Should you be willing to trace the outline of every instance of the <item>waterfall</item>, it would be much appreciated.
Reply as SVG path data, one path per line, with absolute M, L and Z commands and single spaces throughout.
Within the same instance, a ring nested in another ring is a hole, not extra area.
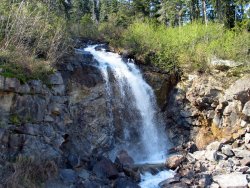
M 125 149 L 134 157 L 137 162 L 153 161 L 164 160 L 165 158 L 164 154 L 167 148 L 167 142 L 165 132 L 161 124 L 160 117 L 157 113 L 157 108 L 156 101 L 153 89 L 145 81 L 140 71 L 132 61 L 128 62 L 123 61 L 122 57 L 117 54 L 103 50 L 97 50 L 95 49 L 97 45 L 91 45 L 84 49 L 86 51 L 91 53 L 98 62 L 98 67 L 101 71 L 106 82 L 107 102 L 109 110 L 110 123 L 114 123 L 114 116 L 112 108 L 112 105 L 118 105 L 122 106 L 120 109 L 122 117 L 125 143 L 118 146 L 117 149 Z M 138 131 L 138 140 L 135 144 L 134 137 L 132 129 Z M 118 87 L 119 97 L 112 92 L 112 86 Z M 117 98 L 119 98 L 119 103 L 116 99 L 116 103 L 111 101 Z M 112 84 L 111 77 L 115 78 Z M 126 126 L 131 127 L 130 129 Z

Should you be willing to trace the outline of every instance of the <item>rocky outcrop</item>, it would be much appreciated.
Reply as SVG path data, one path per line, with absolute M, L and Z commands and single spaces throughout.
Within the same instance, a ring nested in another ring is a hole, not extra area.
M 210 74 L 196 75 L 190 75 L 177 84 L 171 95 L 165 114 L 170 140 L 178 146 L 172 149 L 168 152 L 176 152 L 180 155 L 185 158 L 173 168 L 177 173 L 174 179 L 179 181 L 168 182 L 163 185 L 166 187 L 173 187 L 177 186 L 186 187 L 196 186 L 201 187 L 249 187 L 249 162 L 250 152 L 249 141 L 250 121 L 249 117 L 250 91 L 250 76 L 246 75 L 240 78 L 231 77 L 227 77 L 226 72 L 222 72 L 214 70 Z M 190 145 L 196 145 L 199 150 L 192 150 Z M 174 157 L 170 157 L 167 161 L 175 162 Z
M 249 92 L 250 88 L 250 77 L 246 75 L 247 76 L 241 78 L 227 77 L 225 72 L 215 72 L 210 74 L 196 75 L 190 75 L 178 84 L 173 91 L 169 101 L 165 115 L 167 123 L 169 135 L 171 140 L 178 145 L 191 140 L 195 142 L 197 146 L 201 149 L 214 140 L 220 140 L 223 138 L 229 139 L 239 137 L 241 136 L 242 129 L 249 126 L 248 105 L 249 107 L 250 96 Z
M 144 76 L 145 79 L 148 83 L 153 89 L 155 93 L 158 107 L 163 111 L 164 111 L 168 103 L 168 99 L 170 95 L 171 91 L 178 82 L 180 78 L 180 73 L 176 72 L 168 73 L 162 71 L 154 67 L 139 65 L 139 66 L 143 72 Z
M 56 70 L 49 78 L 48 82 L 45 84 L 38 80 L 32 80 L 22 85 L 16 78 L 6 78 L 0 75 L 0 185 L 8 185 L 8 177 L 14 170 L 6 167 L 10 165 L 15 169 L 19 164 L 19 159 L 22 161 L 27 158 L 31 159 L 31 165 L 36 162 L 42 166 L 49 161 L 57 167 L 57 176 L 46 184 L 47 187 L 60 187 L 80 184 L 87 187 L 91 185 L 105 185 L 114 184 L 114 187 L 120 186 L 122 183 L 136 187 L 136 182 L 140 181 L 140 173 L 129 168 L 134 164 L 133 158 L 128 155 L 126 151 L 121 151 L 116 159 L 115 164 L 106 158 L 114 146 L 124 141 L 123 125 L 132 130 L 133 134 L 130 139 L 132 146 L 138 137 L 139 130 L 136 126 L 136 114 L 128 110 L 132 107 L 122 105 L 119 98 L 119 92 L 114 81 L 115 78 L 110 75 L 110 87 L 115 97 L 110 101 L 107 100 L 107 86 L 102 74 L 91 54 L 87 52 L 76 53 L 63 59 L 63 62 L 57 65 Z M 158 102 L 163 110 L 171 88 L 178 80 L 173 75 L 163 74 L 153 68 L 144 67 L 144 75 L 148 81 L 156 90 Z M 111 123 L 110 113 L 113 113 L 113 122 Z M 43 171 L 47 171 L 47 166 Z
M 59 64 L 55 73 L 51 75 L 46 85 L 37 80 L 32 80 L 22 85 L 16 78 L 7 78 L 0 76 L 0 167 L 5 167 L 9 162 L 16 161 L 17 158 L 31 158 L 37 161 L 41 161 L 41 165 L 46 161 L 54 161 L 59 168 L 76 168 L 84 166 L 93 156 L 106 155 L 113 147 L 113 136 L 115 129 L 110 123 L 108 115 L 108 109 L 106 105 L 106 98 L 105 83 L 93 57 L 89 54 L 75 54 L 64 59 L 63 63 Z M 65 180 L 73 181 L 76 176 L 72 174 L 70 170 L 66 170 L 61 173 L 62 176 L 66 176 Z M 6 183 L 6 178 L 9 176 L 6 168 L 7 172 L 0 173 L 0 184 Z M 5 169 L 0 168 L 1 172 Z

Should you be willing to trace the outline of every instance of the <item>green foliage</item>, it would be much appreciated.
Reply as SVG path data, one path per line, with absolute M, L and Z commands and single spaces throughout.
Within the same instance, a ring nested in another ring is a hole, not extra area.
M 15 125 L 20 125 L 21 124 L 21 120 L 19 116 L 15 114 L 14 114 L 10 116 L 10 122 Z
M 14 77 L 18 79 L 23 83 L 28 82 L 26 81 L 35 79 L 42 80 L 45 84 L 47 81 L 48 76 L 54 72 L 54 70 L 50 63 L 47 61 L 35 59 L 34 57 L 30 56 L 23 56 L 25 55 L 22 55 L 28 53 L 23 50 L 25 49 L 19 48 L 20 49 L 14 48 L 14 50 L 5 50 L 1 52 L 0 53 L 0 75 L 7 77 Z
M 239 32 L 225 30 L 223 26 L 219 24 L 210 24 L 207 26 L 199 23 L 189 24 L 185 26 L 176 28 L 167 28 L 163 25 L 158 25 L 149 21 L 137 21 L 130 26 L 123 36 L 123 42 L 124 48 L 132 50 L 134 54 L 136 54 L 137 59 L 144 61 L 149 61 L 161 68 L 171 71 L 176 67 L 180 66 L 189 70 L 206 70 L 208 67 L 207 63 L 214 57 L 239 61 L 243 63 L 248 63 L 250 58 L 248 53 L 248 49 L 250 45 L 250 34 L 245 31 Z
M 38 1 L 17 1 L 15 2 L 4 0 L 0 7 L 0 47 L 1 51 L 0 56 L 0 67 L 2 70 L 0 74 L 7 77 L 16 77 L 23 82 L 32 79 L 38 79 L 46 81 L 47 75 L 53 73 L 53 64 L 57 62 L 61 58 L 64 53 L 68 51 L 68 46 L 70 46 L 70 38 L 66 28 L 67 22 L 64 18 L 59 15 L 56 11 L 52 9 L 51 5 Z

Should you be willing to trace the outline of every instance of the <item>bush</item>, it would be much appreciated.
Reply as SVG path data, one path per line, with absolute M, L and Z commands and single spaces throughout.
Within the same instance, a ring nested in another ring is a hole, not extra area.
M 12 168 L 12 172 L 4 181 L 5 187 L 11 188 L 24 187 L 34 188 L 39 187 L 44 187 L 43 184 L 48 178 L 52 178 L 56 176 L 58 172 L 58 170 L 57 166 L 54 161 L 47 161 L 36 159 L 35 161 L 33 158 L 22 156 L 18 156 L 16 160 L 13 164 L 10 165 L 10 168 Z
M 169 71 L 175 69 L 175 67 L 180 66 L 185 69 L 192 70 L 200 70 L 205 71 L 208 67 L 208 62 L 215 56 L 222 59 L 228 59 L 243 63 L 248 63 L 250 58 L 248 50 L 250 43 L 250 34 L 245 31 L 237 31 L 239 32 L 224 29 L 223 25 L 211 23 L 207 26 L 199 23 L 187 24 L 186 26 L 173 28 L 167 28 L 163 25 L 158 25 L 153 22 L 147 21 L 137 21 L 130 26 L 129 27 L 123 36 L 123 47 L 131 50 L 136 54 L 136 58 L 143 61 L 147 61 L 152 63 L 159 67 Z
M 0 22 L 0 46 L 1 50 L 0 57 L 1 74 L 8 77 L 16 77 L 24 82 L 30 79 L 38 79 L 45 80 L 46 76 L 51 73 L 53 65 L 67 52 L 71 43 L 69 35 L 67 31 L 67 24 L 66 20 L 49 9 L 47 4 L 40 2 L 33 3 L 28 1 L 16 2 L 9 2 L 5 0 L 4 1 L 0 8 L 0 15 L 2 14 Z
M 54 70 L 50 62 L 40 59 L 35 59 L 35 57 L 31 55 L 22 48 L 16 48 L 16 46 L 14 50 L 4 50 L 0 52 L 0 75 L 7 77 L 14 77 L 18 79 L 23 83 L 27 82 L 29 80 L 38 79 L 46 83 L 48 79 L 47 80 L 48 76 L 54 72 Z

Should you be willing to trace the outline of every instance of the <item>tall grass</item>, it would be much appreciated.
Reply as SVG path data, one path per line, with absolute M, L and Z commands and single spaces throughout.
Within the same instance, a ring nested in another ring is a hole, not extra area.
M 18 78 L 24 81 L 31 78 L 35 78 L 42 79 L 53 70 L 53 64 L 58 61 L 67 50 L 70 42 L 66 28 L 67 24 L 65 20 L 49 9 L 49 6 L 41 2 L 32 3 L 28 1 L 19 1 L 19 3 L 7 2 L 7 3 L 0 6 L 0 13 L 1 17 L 0 24 L 0 47 L 1 51 L 0 56 L 0 67 L 2 70 L 0 74 L 7 76 L 15 76 L 17 67 L 20 75 Z
M 123 36 L 123 46 L 126 48 L 131 50 L 136 55 L 137 59 L 141 59 L 144 61 L 148 61 L 166 70 L 171 70 L 178 66 L 180 66 L 188 70 L 206 70 L 210 61 L 214 57 L 232 60 L 243 63 L 249 63 L 250 59 L 249 49 L 250 43 L 250 34 L 246 31 L 234 32 L 236 31 L 227 30 L 220 24 L 211 23 L 206 26 L 199 23 L 187 24 L 186 26 L 175 28 L 167 28 L 162 25 L 158 25 L 149 21 L 135 21 L 127 30 Z

